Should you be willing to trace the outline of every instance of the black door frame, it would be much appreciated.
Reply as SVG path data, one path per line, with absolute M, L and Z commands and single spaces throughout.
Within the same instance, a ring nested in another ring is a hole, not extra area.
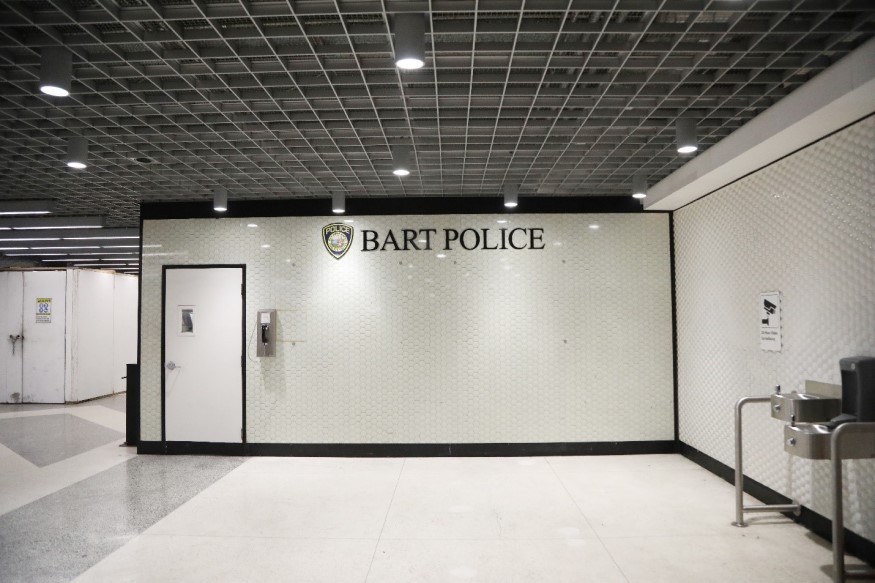
M 246 334 L 246 264 L 173 264 L 162 266 L 161 331 L 161 437 L 162 447 L 166 453 L 186 453 L 192 445 L 197 444 L 197 449 L 202 452 L 206 449 L 214 449 L 218 452 L 227 452 L 229 447 L 236 449 L 238 445 L 242 455 L 246 441 L 246 368 L 245 364 Z M 241 305 L 242 309 L 241 330 L 241 350 L 242 412 L 241 426 L 242 430 L 241 443 L 178 442 L 168 442 L 166 436 L 166 379 L 164 368 L 166 358 L 165 353 L 166 327 L 166 295 L 167 273 L 171 269 L 241 269 Z

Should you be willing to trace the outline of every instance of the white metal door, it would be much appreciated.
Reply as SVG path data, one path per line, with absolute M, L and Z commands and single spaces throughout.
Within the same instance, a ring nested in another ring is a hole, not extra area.
M 0 403 L 17 403 L 22 401 L 22 381 L 23 319 L 22 309 L 23 303 L 23 272 L 0 272 L 0 341 L 2 345 L 0 352 Z
M 63 271 L 29 271 L 23 273 L 23 347 L 22 352 L 23 402 L 44 403 L 65 403 L 66 342 L 66 313 L 67 273 Z
M 243 413 L 243 328 L 242 268 L 166 268 L 165 273 L 164 340 L 164 373 L 165 433 L 167 441 L 242 443 Z

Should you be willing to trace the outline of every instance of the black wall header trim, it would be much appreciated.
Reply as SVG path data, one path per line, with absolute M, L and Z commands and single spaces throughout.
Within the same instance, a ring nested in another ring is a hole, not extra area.
M 520 198 L 518 207 L 512 212 L 505 208 L 501 197 L 418 197 L 400 198 L 354 197 L 346 199 L 346 215 L 357 216 L 395 215 L 514 214 L 544 213 L 551 214 L 578 213 L 644 213 L 641 202 L 630 197 L 588 196 L 584 197 L 536 197 Z M 331 201 L 328 197 L 317 199 L 298 199 L 255 201 L 230 201 L 226 212 L 215 212 L 212 207 L 212 201 L 169 203 L 141 203 L 141 219 L 148 220 L 201 218 L 230 218 L 298 216 L 344 216 L 331 213 Z

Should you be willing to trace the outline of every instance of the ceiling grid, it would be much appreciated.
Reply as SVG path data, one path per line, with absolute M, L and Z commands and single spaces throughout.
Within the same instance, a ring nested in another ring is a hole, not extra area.
M 208 200 L 215 189 L 227 189 L 230 200 L 321 198 L 340 191 L 351 197 L 499 196 L 506 186 L 518 186 L 520 196 L 629 196 L 633 175 L 642 171 L 653 185 L 691 159 L 674 151 L 674 129 L 677 118 L 688 116 L 697 120 L 701 153 L 875 35 L 875 5 L 869 0 L 37 0 L 0 3 L 0 200 L 52 199 L 59 215 L 103 215 L 109 227 L 136 227 L 140 201 Z M 400 11 L 426 14 L 426 66 L 416 71 L 401 71 L 393 64 L 393 18 Z M 73 85 L 70 97 L 49 97 L 38 92 L 41 50 L 61 45 L 73 52 Z M 62 164 L 68 139 L 78 134 L 88 138 L 90 166 L 81 172 Z M 391 149 L 395 145 L 409 145 L 414 166 L 410 177 L 392 176 Z

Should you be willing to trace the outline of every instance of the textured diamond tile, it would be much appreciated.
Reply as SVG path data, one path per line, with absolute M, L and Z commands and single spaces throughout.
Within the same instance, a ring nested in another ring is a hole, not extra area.
M 875 355 L 875 205 L 875 118 L 871 117 L 684 208 L 675 214 L 676 271 L 677 286 L 680 436 L 683 441 L 728 464 L 733 465 L 733 404 L 740 396 L 770 393 L 778 382 L 787 390 L 803 391 L 806 379 L 840 384 L 839 358 L 854 355 Z M 745 418 L 745 473 L 823 514 L 831 516 L 829 462 L 792 458 L 782 451 L 782 423 L 771 419 L 766 406 L 750 405 Z M 847 526 L 875 541 L 875 461 L 847 461 L 848 489 L 846 500 Z M 759 292 L 777 290 L 782 293 L 783 349 L 781 353 L 760 351 L 758 341 L 757 304 Z
M 142 437 L 148 440 L 160 439 L 161 264 L 247 263 L 247 334 L 251 334 L 258 308 L 278 308 L 280 346 L 276 359 L 256 359 L 251 339 L 247 364 L 247 438 L 254 442 L 420 443 L 666 440 L 672 438 L 672 356 L 668 217 L 664 214 L 353 217 L 356 233 L 352 250 L 340 261 L 328 255 L 320 239 L 321 228 L 335 217 L 258 218 L 254 229 L 241 219 L 145 221 L 143 243 L 149 246 L 143 260 Z M 361 229 L 514 227 L 544 227 L 544 251 L 453 251 L 442 259 L 435 252 L 361 252 Z M 587 228 L 594 221 L 602 225 L 598 231 Z

